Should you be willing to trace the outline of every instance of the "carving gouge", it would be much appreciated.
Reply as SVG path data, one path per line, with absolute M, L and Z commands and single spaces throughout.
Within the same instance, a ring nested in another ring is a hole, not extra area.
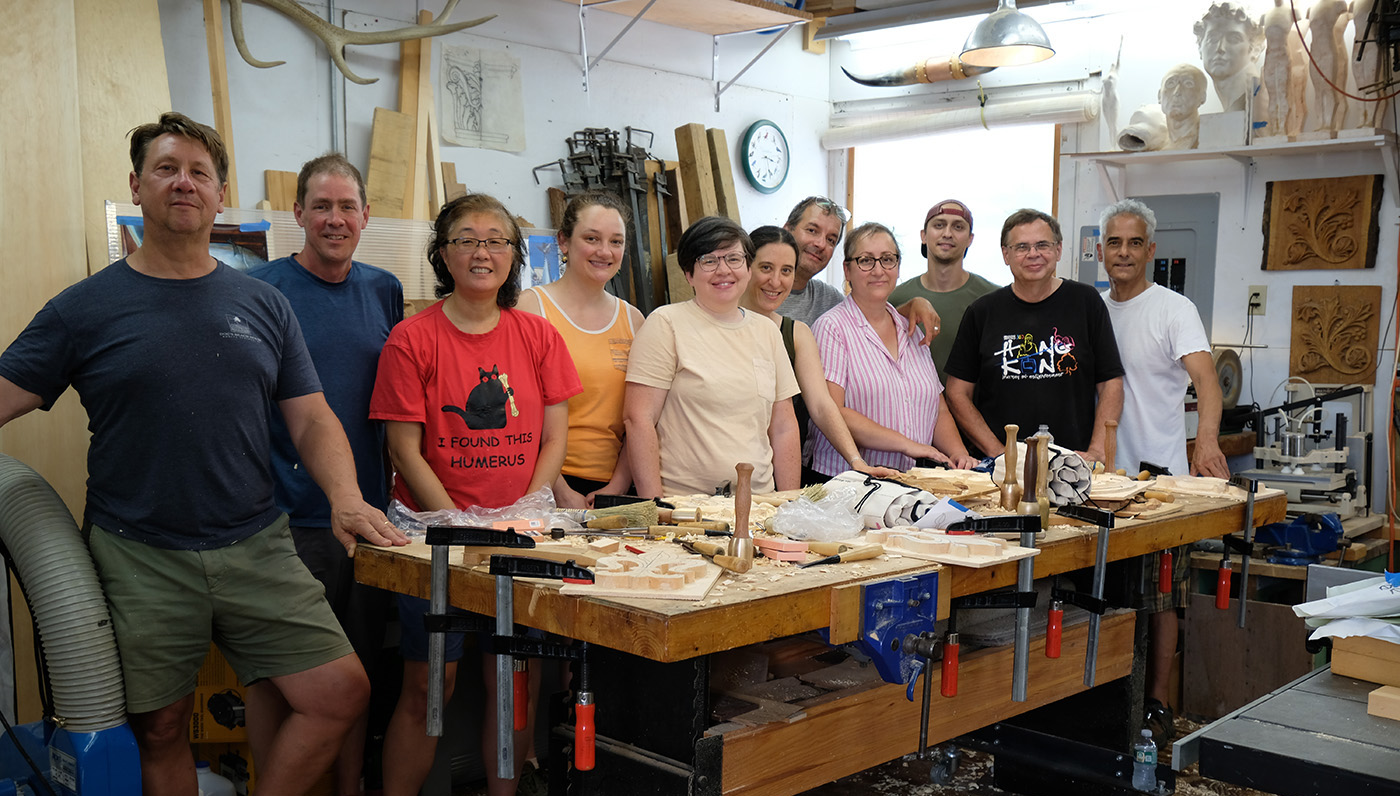
M 867 544 L 844 551 L 835 555 L 831 555 L 815 561 L 800 565 L 800 569 L 819 565 L 843 563 L 852 561 L 865 560 L 877 557 L 884 553 L 883 546 L 879 544 Z

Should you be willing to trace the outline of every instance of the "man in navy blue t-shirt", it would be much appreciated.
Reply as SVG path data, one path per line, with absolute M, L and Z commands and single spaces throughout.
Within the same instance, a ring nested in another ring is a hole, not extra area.
M 376 544 L 407 544 L 407 539 L 362 498 L 346 436 L 324 397 L 291 307 L 278 291 L 215 260 L 209 253 L 210 233 L 225 196 L 229 158 L 217 132 L 180 114 L 170 113 L 131 132 L 131 195 L 143 214 L 141 249 L 53 297 L 0 357 L 0 426 L 35 409 L 48 408 L 72 385 L 89 413 L 88 490 L 83 525 L 112 616 L 125 683 L 126 708 L 140 751 L 143 794 L 190 794 L 197 786 L 188 737 L 196 679 L 211 640 L 217 643 L 244 684 L 269 681 L 290 708 L 285 716 L 249 715 L 261 793 L 302 793 L 320 778 L 368 697 L 368 680 L 313 577 L 296 556 L 285 517 L 274 504 L 268 418 L 275 404 L 306 467 L 330 500 L 333 534 L 352 552 L 357 536 Z
M 250 270 L 249 275 L 271 284 L 287 297 L 297 318 L 328 402 L 344 428 L 354 455 L 361 493 L 369 504 L 383 511 L 387 506 L 390 475 L 382 423 L 369 420 L 369 406 L 379 356 L 391 328 L 403 318 L 403 286 L 393 274 L 352 259 L 369 216 L 364 180 L 357 168 L 337 152 L 309 160 L 299 172 L 294 213 L 306 236 L 302 251 Z M 326 589 L 326 597 L 369 675 L 383 643 L 389 605 L 387 592 L 355 582 L 352 563 L 331 533 L 330 503 L 305 469 L 281 418 L 273 413 L 272 457 L 277 507 L 288 514 L 297 553 Z M 363 712 L 343 744 L 335 765 L 340 793 L 359 792 L 367 718 Z M 260 692 L 249 701 L 269 695 Z

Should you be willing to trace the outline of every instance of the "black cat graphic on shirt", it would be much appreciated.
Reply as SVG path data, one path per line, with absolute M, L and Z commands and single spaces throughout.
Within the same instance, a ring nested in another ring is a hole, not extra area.
M 505 427 L 507 418 L 506 404 L 508 399 L 513 393 L 513 389 L 505 386 L 501 379 L 498 365 L 494 365 L 490 372 L 478 366 L 480 383 L 473 388 L 468 397 L 465 410 L 449 404 L 442 407 L 442 412 L 455 414 L 461 417 L 470 430 L 500 429 Z

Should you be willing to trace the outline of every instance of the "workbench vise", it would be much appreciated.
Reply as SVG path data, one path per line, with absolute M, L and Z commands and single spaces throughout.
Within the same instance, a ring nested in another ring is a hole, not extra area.
M 861 607 L 861 633 L 856 645 L 870 657 L 881 677 L 888 683 L 910 684 L 922 666 L 919 656 L 903 650 L 902 643 L 906 636 L 933 632 L 937 617 L 938 572 L 934 571 L 863 584 Z

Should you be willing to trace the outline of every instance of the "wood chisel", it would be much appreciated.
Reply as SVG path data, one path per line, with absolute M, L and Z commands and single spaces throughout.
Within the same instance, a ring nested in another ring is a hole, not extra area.
M 884 553 L 884 547 L 879 544 L 868 544 L 852 548 L 836 554 L 815 561 L 800 565 L 801 569 L 820 565 L 844 563 L 854 561 L 876 558 Z

